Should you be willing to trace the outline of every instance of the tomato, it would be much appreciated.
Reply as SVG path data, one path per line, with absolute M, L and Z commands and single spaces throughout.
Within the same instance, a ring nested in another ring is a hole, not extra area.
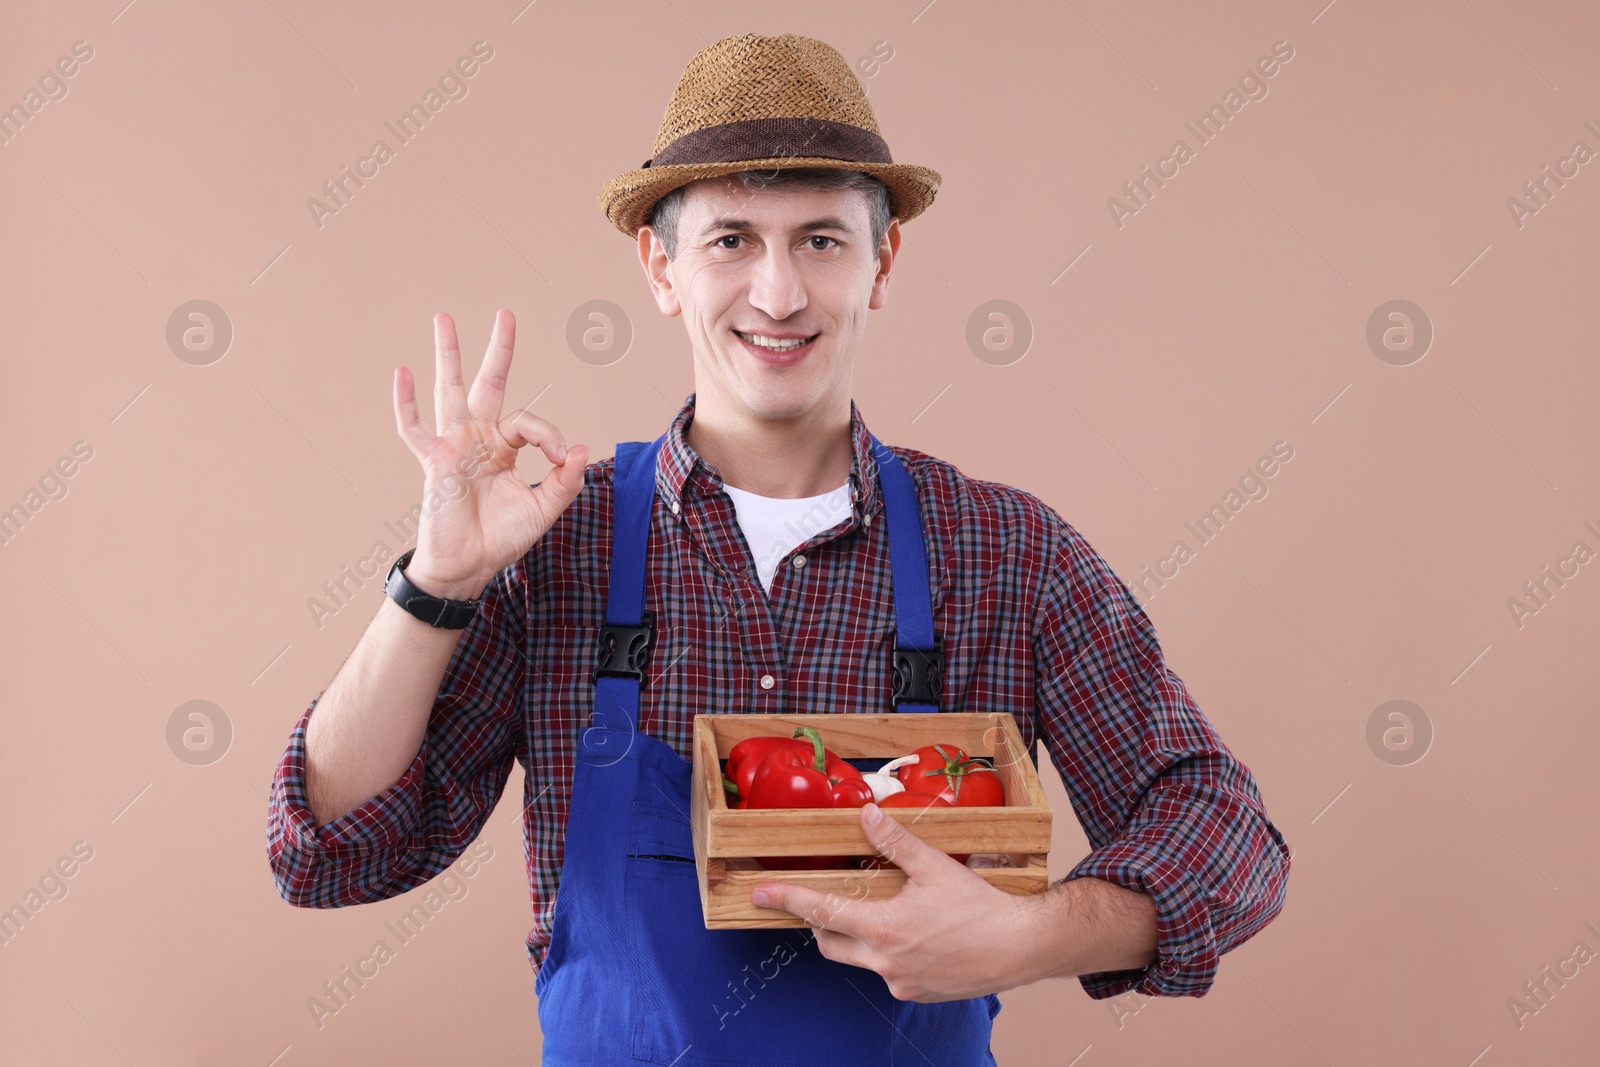
M 941 794 L 957 806 L 1005 806 L 1004 787 L 997 773 L 985 765 L 976 765 L 967 773 L 957 779 L 953 788 L 948 788 Z
M 907 791 L 893 794 L 877 802 L 879 807 L 906 807 L 910 808 L 949 807 L 955 806 L 946 798 L 932 791 L 916 791 L 908 789 Z
M 1005 802 L 1003 786 L 996 771 L 987 763 L 969 756 L 958 747 L 946 744 L 935 744 L 916 749 L 917 762 L 899 767 L 893 772 L 909 792 L 934 792 L 957 806 L 1003 806 Z

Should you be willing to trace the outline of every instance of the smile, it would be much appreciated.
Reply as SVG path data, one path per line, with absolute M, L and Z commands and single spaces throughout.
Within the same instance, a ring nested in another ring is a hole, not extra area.
M 797 361 L 809 352 L 812 345 L 820 334 L 816 334 L 806 338 L 777 338 L 756 334 L 749 334 L 734 330 L 733 332 L 748 351 L 767 362 L 788 364 Z

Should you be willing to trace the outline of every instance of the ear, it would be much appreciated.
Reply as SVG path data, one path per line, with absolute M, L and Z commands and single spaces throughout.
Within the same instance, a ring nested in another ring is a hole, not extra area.
M 680 314 L 681 309 L 670 273 L 671 263 L 667 256 L 665 248 L 650 226 L 644 225 L 638 231 L 638 248 L 640 260 L 658 307 L 664 315 L 671 317 Z
M 901 241 L 901 236 L 897 217 L 891 216 L 878 250 L 879 270 L 874 281 L 868 305 L 870 309 L 878 309 L 886 305 L 889 275 Z

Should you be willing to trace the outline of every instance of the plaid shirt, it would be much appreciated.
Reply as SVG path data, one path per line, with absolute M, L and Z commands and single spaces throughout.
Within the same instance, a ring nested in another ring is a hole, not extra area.
M 1216 976 L 1219 956 L 1251 937 L 1281 910 L 1290 866 L 1288 845 L 1266 814 L 1251 771 L 1231 754 L 1162 656 L 1152 624 L 1129 590 L 1077 531 L 1038 498 L 1010 486 L 966 477 L 950 464 L 912 449 L 891 446 L 915 483 L 927 539 L 934 621 L 947 649 L 944 706 L 949 710 L 1011 712 L 1036 765 L 1035 737 L 1042 738 L 1093 850 L 1067 876 L 1093 876 L 1149 894 L 1158 913 L 1158 959 L 1149 968 L 1082 974 L 1080 984 L 1096 1000 L 1132 989 L 1150 996 L 1204 995 Z M 274 778 L 267 827 L 271 869 L 281 896 L 298 907 L 336 907 L 381 900 L 419 886 L 449 866 L 476 836 L 498 801 L 515 757 L 525 769 L 522 822 L 534 925 L 525 942 L 536 973 L 550 942 L 578 733 L 590 721 L 597 628 L 604 618 L 613 505 L 613 459 L 588 464 L 584 489 L 528 554 L 495 576 L 450 659 L 416 760 L 391 788 L 320 828 L 306 805 L 304 737 L 319 692 L 295 725 Z M 641 696 L 639 728 L 688 758 L 695 714 L 891 711 L 890 650 L 895 634 L 886 525 L 868 432 L 852 400 L 851 516 L 796 546 L 765 593 L 721 477 L 684 440 L 695 402 L 691 392 L 671 425 L 658 460 L 645 601 L 657 614 L 657 635 Z

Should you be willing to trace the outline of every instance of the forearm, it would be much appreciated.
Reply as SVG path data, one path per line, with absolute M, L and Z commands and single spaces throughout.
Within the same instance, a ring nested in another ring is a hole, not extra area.
M 307 722 L 305 743 L 307 800 L 319 827 L 351 811 L 399 781 L 418 755 L 433 705 L 452 656 L 464 630 L 435 628 L 409 614 L 385 596 L 377 613 L 346 662 L 326 688 Z
M 1139 968 L 1152 964 L 1157 958 L 1158 933 L 1155 904 L 1148 895 L 1088 875 L 1058 883 L 1037 896 L 1019 898 L 1025 904 L 1015 957 L 1030 981 L 1054 977 L 1068 978 L 1087 973 Z

